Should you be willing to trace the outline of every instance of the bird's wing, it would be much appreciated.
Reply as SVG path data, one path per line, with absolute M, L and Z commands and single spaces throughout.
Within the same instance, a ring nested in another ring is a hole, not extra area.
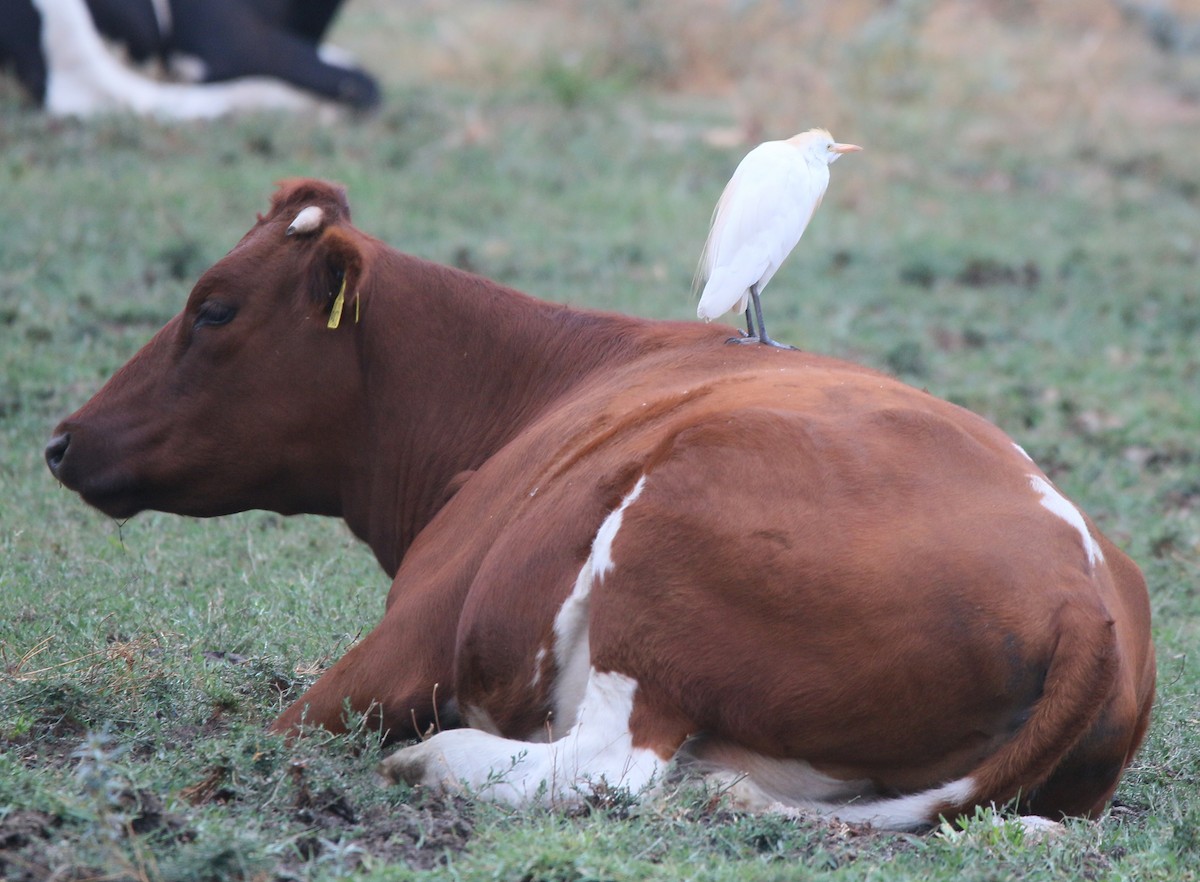
M 759 293 L 764 288 L 796 246 L 820 205 L 823 199 L 828 180 L 827 173 L 817 192 L 813 193 L 811 187 L 807 187 L 797 192 L 794 204 L 797 210 L 793 220 L 795 232 L 794 239 L 790 239 L 785 243 L 779 240 L 771 240 L 780 246 L 772 250 L 768 259 L 769 265 L 759 283 Z
M 714 210 L 710 224 L 710 230 L 702 252 L 693 285 L 693 293 L 700 293 L 697 316 L 708 321 L 732 310 L 741 314 L 747 306 L 749 282 L 744 282 L 746 258 L 744 254 L 737 271 L 732 271 L 728 260 L 719 263 L 718 258 L 721 254 L 729 255 L 734 249 L 729 230 L 729 221 L 735 204 L 740 204 L 740 176 L 745 164 L 744 159 L 726 186 Z
M 718 226 L 722 216 L 722 207 L 730 201 L 737 186 L 738 177 L 736 169 L 734 175 L 726 185 L 714 209 L 710 219 L 709 232 L 701 252 L 697 267 L 694 275 L 692 289 L 694 295 L 700 295 L 712 277 L 717 249 L 718 231 Z
M 733 308 L 744 309 L 749 287 L 758 282 L 760 292 L 796 244 L 821 200 L 828 183 L 828 167 L 813 168 L 807 165 L 795 148 L 784 142 L 769 142 L 754 149 L 743 159 L 717 205 L 698 274 L 704 284 L 698 314 L 703 318 L 714 318 Z

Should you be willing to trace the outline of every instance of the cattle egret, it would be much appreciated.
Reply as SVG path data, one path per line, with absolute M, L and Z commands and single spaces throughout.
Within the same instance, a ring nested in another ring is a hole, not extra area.
M 747 336 L 731 338 L 729 342 L 744 343 L 759 342 L 781 348 L 795 348 L 772 340 L 765 332 L 760 297 L 762 291 L 798 242 L 825 194 L 829 181 L 829 165 L 846 153 L 860 151 L 860 146 L 835 142 L 828 131 L 814 128 L 785 140 L 765 142 L 752 150 L 740 162 L 717 203 L 697 272 L 697 288 L 704 286 L 696 314 L 707 322 L 731 310 L 739 313 L 746 310 Z M 747 307 L 753 303 L 753 317 Z

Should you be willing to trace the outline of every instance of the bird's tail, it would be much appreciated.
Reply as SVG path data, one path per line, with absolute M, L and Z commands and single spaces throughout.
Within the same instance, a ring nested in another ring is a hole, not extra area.
M 745 311 L 749 300 L 749 288 L 725 268 L 717 269 L 706 281 L 697 308 L 697 316 L 706 320 L 711 320 L 731 311 L 739 314 Z

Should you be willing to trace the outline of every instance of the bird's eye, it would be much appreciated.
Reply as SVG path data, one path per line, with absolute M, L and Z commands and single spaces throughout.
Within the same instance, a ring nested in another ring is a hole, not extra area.
M 199 307 L 192 329 L 198 329 L 205 326 L 220 326 L 226 324 L 232 320 L 236 313 L 236 308 L 231 305 L 215 300 L 207 300 Z

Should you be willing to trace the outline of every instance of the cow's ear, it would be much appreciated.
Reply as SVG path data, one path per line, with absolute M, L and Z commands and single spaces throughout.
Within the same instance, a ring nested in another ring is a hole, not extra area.
M 362 251 L 354 235 L 338 227 L 329 227 L 317 242 L 309 269 L 310 293 L 321 306 L 327 317 L 327 326 L 332 329 L 339 327 L 345 314 L 357 322 L 359 314 L 359 296 L 365 281 L 366 265 Z

